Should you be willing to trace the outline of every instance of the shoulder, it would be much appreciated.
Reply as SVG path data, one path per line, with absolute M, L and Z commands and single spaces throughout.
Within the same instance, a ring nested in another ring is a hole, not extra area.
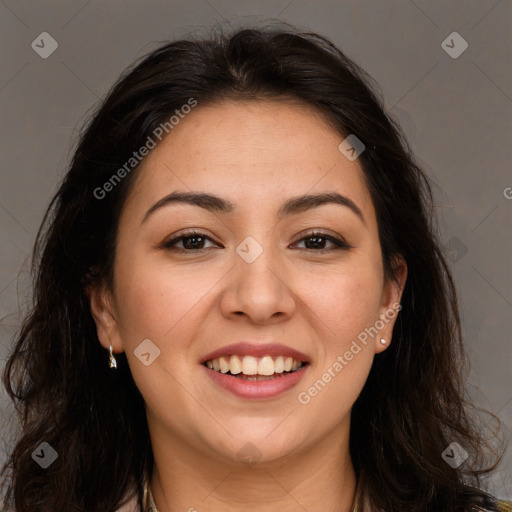
M 502 500 L 497 500 L 497 512 L 512 512 L 512 501 Z M 354 509 L 355 512 L 377 512 L 377 511 L 372 510 L 368 502 L 368 500 L 363 497 L 360 506 Z M 478 509 L 476 508 L 472 510 L 484 510 L 482 509 Z M 380 510 L 378 512 L 385 512 Z
M 499 501 L 498 502 L 498 508 L 499 512 L 512 512 L 512 501 L 509 501 L 501 500 Z
M 122 507 L 118 508 L 116 512 L 140 512 L 140 510 L 138 505 L 138 501 L 136 496 L 134 496 L 126 503 Z

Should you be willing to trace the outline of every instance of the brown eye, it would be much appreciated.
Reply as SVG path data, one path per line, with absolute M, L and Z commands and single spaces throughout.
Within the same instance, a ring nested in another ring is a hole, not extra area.
M 323 251 L 327 251 L 339 249 L 347 249 L 351 247 L 343 241 L 332 236 L 321 232 L 313 232 L 300 239 L 298 243 L 305 242 L 305 249 L 312 250 Z M 331 244 L 331 246 L 326 247 L 326 244 Z
M 211 238 L 199 232 L 190 232 L 181 235 L 165 242 L 163 245 L 163 247 L 168 249 L 175 248 L 188 251 L 201 250 L 206 249 L 205 244 L 208 240 L 212 242 L 214 241 Z M 181 247 L 177 244 L 182 244 Z

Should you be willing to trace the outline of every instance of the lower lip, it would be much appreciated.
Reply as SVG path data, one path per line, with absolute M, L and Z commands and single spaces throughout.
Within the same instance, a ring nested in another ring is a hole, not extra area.
M 296 385 L 301 380 L 310 364 L 306 364 L 295 372 L 276 377 L 272 379 L 257 381 L 250 381 L 242 379 L 210 369 L 204 365 L 201 365 L 213 381 L 221 387 L 229 391 L 239 397 L 247 399 L 267 399 L 274 398 L 284 393 Z

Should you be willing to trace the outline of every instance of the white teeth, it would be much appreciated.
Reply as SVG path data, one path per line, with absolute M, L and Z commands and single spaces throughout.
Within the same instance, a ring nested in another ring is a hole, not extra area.
M 226 373 L 229 371 L 230 367 L 230 365 L 226 357 L 220 357 L 219 360 L 220 365 L 220 369 L 222 373 Z
M 242 372 L 242 363 L 239 357 L 235 355 L 232 355 L 230 359 L 230 370 L 231 374 L 238 374 Z
M 242 370 L 245 375 L 256 375 L 258 372 L 258 361 L 255 357 L 251 356 L 245 356 L 242 361 Z
M 282 373 L 284 370 L 284 361 L 283 356 L 279 356 L 275 359 L 274 364 L 274 372 L 277 373 Z
M 265 357 L 261 358 L 258 364 L 258 372 L 256 372 L 260 375 L 272 375 L 274 372 L 274 364 L 273 360 L 271 356 L 263 356 Z
M 207 361 L 206 366 L 211 369 L 223 373 L 229 372 L 234 375 L 241 374 L 252 376 L 257 375 L 268 376 L 297 370 L 302 366 L 301 362 L 291 357 L 281 356 L 273 357 L 268 355 L 261 358 L 257 358 L 252 356 L 241 356 L 233 355 L 231 356 L 224 356 Z

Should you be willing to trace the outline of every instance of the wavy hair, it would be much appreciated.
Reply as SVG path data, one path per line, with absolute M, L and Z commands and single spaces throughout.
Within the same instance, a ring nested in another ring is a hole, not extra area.
M 463 369 L 468 365 L 462 341 L 456 289 L 437 236 L 431 184 L 415 158 L 397 122 L 385 110 L 379 89 L 364 70 L 321 35 L 281 26 L 238 30 L 228 35 L 220 31 L 209 38 L 165 42 L 125 71 L 82 129 L 70 166 L 46 212 L 34 245 L 32 269 L 34 278 L 33 301 L 17 335 L 2 378 L 19 417 L 19 431 L 2 473 L 7 490 L 4 505 L 21 512 L 112 512 L 124 503 L 132 489 L 142 504 L 142 481 L 152 472 L 153 461 L 143 399 L 134 382 L 124 353 L 118 355 L 118 373 L 107 368 L 108 355 L 98 340 L 84 287 L 98 279 L 111 286 L 119 215 L 139 169 L 137 165 L 103 197 L 98 199 L 98 191 L 170 116 L 193 98 L 202 106 L 225 100 L 293 99 L 316 108 L 342 136 L 355 133 L 367 148 L 358 158 L 376 211 L 385 275 L 393 280 L 395 257 L 403 256 L 409 271 L 402 297 L 402 309 L 395 325 L 391 347 L 376 357 L 365 385 L 352 410 L 350 452 L 357 475 L 365 474 L 363 491 L 372 507 L 390 512 L 469 511 L 478 506 L 487 511 L 497 510 L 494 498 L 481 489 L 481 478 L 498 466 L 489 462 L 492 450 L 476 420 L 465 390 Z M 470 454 L 466 463 L 454 469 L 443 461 L 440 454 L 455 440 Z M 44 470 L 30 456 L 43 441 L 56 449 L 59 458 Z

